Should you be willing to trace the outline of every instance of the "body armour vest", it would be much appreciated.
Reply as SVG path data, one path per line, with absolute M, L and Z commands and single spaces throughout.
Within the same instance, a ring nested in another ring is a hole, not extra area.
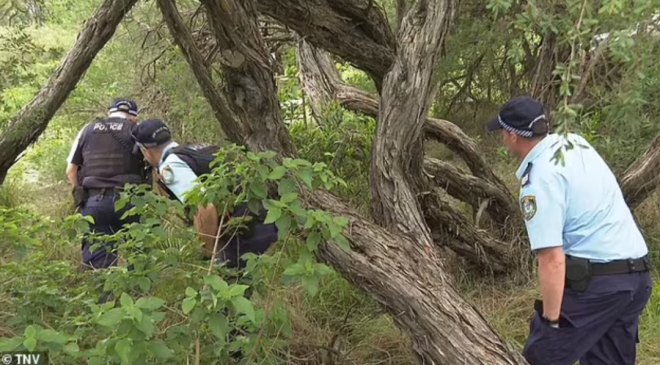
M 170 154 L 174 154 L 189 166 L 198 177 L 205 174 L 209 174 L 212 170 L 210 165 L 215 159 L 215 153 L 219 152 L 219 147 L 213 145 L 200 143 L 182 146 L 178 146 L 170 149 L 163 154 L 162 160 L 165 161 Z M 258 219 L 253 219 L 251 226 L 259 221 L 265 220 L 265 210 L 256 217 L 250 210 L 245 203 L 235 207 L 234 211 L 230 215 L 234 217 L 241 217 L 250 215 Z M 160 187 L 168 194 L 170 199 L 175 200 L 179 199 L 161 180 L 159 182 Z M 250 234 L 246 232 L 244 236 Z
M 111 118 L 95 121 L 86 127 L 81 138 L 83 158 L 82 175 L 82 185 L 87 188 L 104 188 L 123 187 L 126 183 L 141 184 L 148 182 L 143 157 L 139 150 L 134 148 L 135 144 L 131 136 L 131 131 L 136 125 L 127 119 L 119 118 Z

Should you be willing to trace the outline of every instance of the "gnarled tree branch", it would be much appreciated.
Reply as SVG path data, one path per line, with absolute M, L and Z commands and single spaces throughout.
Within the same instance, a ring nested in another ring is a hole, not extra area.
M 8 171 L 17 160 L 20 154 L 30 145 L 36 141 L 46 128 L 49 122 L 73 90 L 91 64 L 97 54 L 111 38 L 125 15 L 135 4 L 138 0 L 105 0 L 85 23 L 77 38 L 73 47 L 53 74 L 32 100 L 26 105 L 11 119 L 9 124 L 0 137 L 0 185 L 4 182 Z
M 656 191 L 660 181 L 660 135 L 657 135 L 647 150 L 640 156 L 627 168 L 619 179 L 624 197 L 630 208 L 634 210 L 638 206 L 649 196 Z
M 342 57 L 366 72 L 371 76 L 379 90 L 384 75 L 391 67 L 396 47 L 396 42 L 382 10 L 371 0 L 261 0 L 256 3 L 259 11 L 276 19 L 299 34 L 303 34 L 308 42 Z
M 298 44 L 298 51 L 299 74 L 302 89 L 309 97 L 313 113 L 317 119 L 322 121 L 324 111 L 330 101 L 335 100 L 346 109 L 378 118 L 379 102 L 370 94 L 344 83 L 329 54 L 301 39 Z M 502 226 L 508 221 L 521 219 L 517 205 L 505 184 L 493 173 L 480 153 L 476 144 L 455 125 L 448 121 L 432 118 L 426 118 L 424 129 L 426 136 L 433 138 L 443 143 L 465 160 L 472 172 L 477 178 L 468 176 L 454 179 L 455 182 L 471 178 L 475 181 L 479 181 L 481 186 L 489 186 L 483 191 L 497 191 L 487 209 L 490 215 Z M 458 192 L 464 190 L 464 186 L 454 186 L 450 187 L 443 185 L 452 196 L 470 203 L 476 203 L 478 196 L 472 198 L 473 192 Z M 446 164 L 440 165 L 436 163 L 432 175 L 445 175 L 438 169 L 444 169 Z M 455 175 L 460 172 L 454 168 L 446 173 Z

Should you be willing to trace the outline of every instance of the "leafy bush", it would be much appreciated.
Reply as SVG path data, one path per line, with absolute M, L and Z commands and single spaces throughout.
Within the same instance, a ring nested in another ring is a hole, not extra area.
M 313 190 L 321 186 L 329 189 L 344 184 L 321 162 L 313 164 L 301 159 L 285 159 L 279 164 L 271 152 L 256 154 L 231 146 L 219 152 L 211 174 L 201 177 L 201 183 L 189 196 L 189 206 L 212 203 L 224 214 L 240 204 L 246 204 L 256 210 L 261 203 L 267 210 L 266 222 L 277 224 L 280 240 L 273 253 L 259 257 L 247 253 L 248 268 L 241 273 L 213 263 L 204 263 L 198 259 L 199 245 L 192 229 L 180 228 L 177 218 L 184 208 L 150 192 L 144 187 L 131 186 L 117 204 L 119 210 L 129 202 L 134 206 L 127 214 L 140 214 L 140 221 L 105 239 L 117 240 L 126 262 L 135 268 L 131 272 L 123 266 L 92 272 L 75 270 L 76 260 L 73 256 L 43 249 L 46 242 L 51 247 L 72 247 L 69 240 L 79 241 L 86 232 L 87 221 L 77 214 L 58 222 L 24 210 L 3 208 L 0 221 L 0 236 L 3 250 L 0 276 L 6 296 L 0 299 L 3 304 L 0 351 L 31 350 L 48 350 L 53 361 L 59 364 L 75 364 L 86 358 L 89 364 L 181 364 L 193 359 L 199 363 L 219 362 L 225 364 L 234 363 L 233 354 L 242 350 L 245 363 L 278 363 L 285 339 L 292 335 L 288 314 L 283 305 L 272 299 L 267 286 L 277 281 L 289 285 L 299 281 L 311 296 L 318 294 L 318 279 L 333 272 L 327 265 L 315 261 L 314 254 L 318 246 L 330 239 L 346 250 L 351 250 L 341 232 L 349 221 L 322 211 L 305 209 L 297 187 Z M 112 292 L 115 299 L 98 305 L 98 296 Z M 276 185 L 279 199 L 270 199 L 267 193 L 271 184 Z M 233 217 L 222 229 L 227 232 L 237 223 Z M 295 250 L 283 251 L 284 245 L 295 245 Z M 247 299 L 246 292 L 255 292 L 255 299 Z M 180 245 L 167 244 L 167 240 L 179 240 Z M 71 234 L 67 237 L 62 237 L 62 228 Z

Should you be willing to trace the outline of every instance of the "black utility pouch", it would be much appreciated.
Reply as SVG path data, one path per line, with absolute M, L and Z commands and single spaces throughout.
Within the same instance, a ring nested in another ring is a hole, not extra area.
M 586 291 L 592 279 L 591 263 L 585 259 L 566 257 L 566 285 L 574 291 L 580 293 Z
M 87 189 L 81 186 L 76 186 L 73 190 L 74 206 L 77 208 L 82 208 L 89 198 Z

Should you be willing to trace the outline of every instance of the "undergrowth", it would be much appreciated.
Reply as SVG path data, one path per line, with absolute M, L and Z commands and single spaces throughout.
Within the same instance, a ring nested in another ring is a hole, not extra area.
M 1 245 L 0 274 L 3 290 L 0 301 L 0 346 L 2 350 L 32 346 L 53 351 L 59 364 L 73 364 L 80 357 L 108 357 L 114 363 L 127 363 L 141 357 L 160 364 L 179 364 L 198 359 L 229 361 L 228 353 L 240 347 L 258 362 L 268 364 L 376 364 L 414 364 L 407 339 L 371 297 L 351 285 L 332 269 L 317 265 L 306 250 L 310 231 L 289 229 L 269 255 L 253 261 L 247 283 L 257 292 L 248 303 L 242 301 L 245 281 L 219 281 L 227 271 L 211 267 L 199 257 L 199 246 L 192 231 L 182 226 L 176 216 L 182 214 L 182 209 L 151 195 L 138 204 L 144 210 L 143 225 L 131 227 L 120 235 L 129 242 L 123 251 L 124 265 L 96 276 L 78 270 L 80 241 L 85 224 L 71 211 L 69 189 L 62 181 L 55 182 L 46 189 L 24 182 L 15 171 L 0 189 L 0 206 L 4 206 L 0 228 Z M 282 170 L 263 156 L 259 160 L 269 166 L 266 178 L 261 177 L 256 165 L 244 161 L 242 173 L 263 182 L 270 176 L 277 183 L 289 176 L 302 184 L 311 179 L 317 184 L 323 184 L 320 174 L 333 181 L 335 175 L 348 183 L 335 183 L 332 189 L 366 213 L 369 205 L 368 182 L 369 154 L 375 126 L 372 120 L 338 112 L 323 129 L 295 124 L 291 129 L 304 159 L 324 163 L 309 175 L 295 170 L 310 166 L 301 161 Z M 533 299 L 539 297 L 535 281 L 522 285 L 495 282 L 458 270 L 456 280 L 465 298 L 475 304 L 498 332 L 513 345 L 521 348 L 526 338 Z M 655 339 L 660 338 L 660 296 L 656 291 L 644 314 L 640 331 L 639 364 L 660 364 L 660 347 Z M 660 198 L 654 195 L 636 210 L 657 263 L 660 231 L 655 223 L 660 217 Z M 493 161 L 496 172 L 516 191 L 515 161 L 498 153 L 498 140 L 482 135 L 480 145 Z M 99 288 L 115 290 L 115 303 L 104 306 L 95 305 Z M 236 196 L 229 190 L 216 194 L 216 200 L 260 199 L 261 190 L 257 187 L 253 196 Z M 434 157 L 458 161 L 446 148 L 429 144 L 426 152 Z M 217 190 L 224 186 L 217 177 L 227 175 L 218 171 L 216 177 L 208 180 L 206 186 Z M 228 327 L 238 325 L 243 329 L 238 337 L 228 336 Z M 125 270 L 125 260 L 142 267 L 131 274 Z M 134 253 L 129 247 L 150 248 L 149 255 Z M 277 220 L 293 211 L 280 205 Z M 286 221 L 278 222 L 292 228 L 295 212 Z M 217 316 L 225 308 L 227 316 Z M 165 218 L 159 229 L 158 218 Z M 295 204 L 296 199 L 283 205 Z

